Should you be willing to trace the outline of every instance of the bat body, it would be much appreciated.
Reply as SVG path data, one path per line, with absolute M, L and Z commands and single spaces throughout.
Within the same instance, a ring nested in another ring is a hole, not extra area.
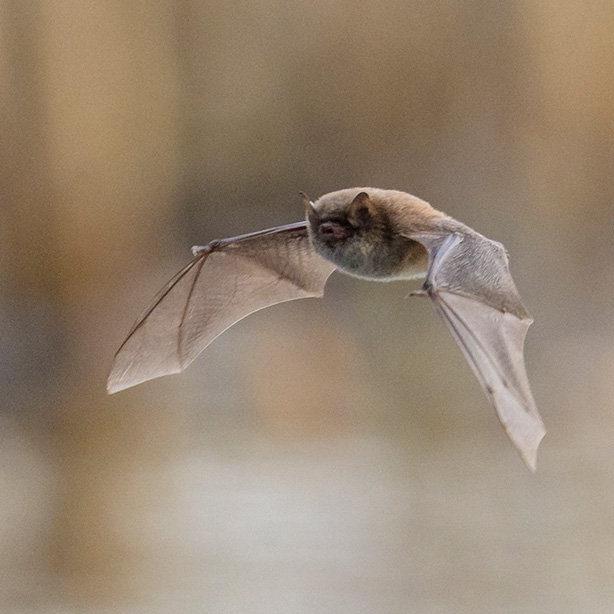
M 388 281 L 426 277 L 422 291 L 415 293 L 430 298 L 460 347 L 510 437 L 530 469 L 535 469 L 537 449 L 545 431 L 530 390 L 524 364 L 523 348 L 526 332 L 532 321 L 521 300 L 510 273 L 506 249 L 408 193 L 372 188 L 351 188 L 324 195 L 313 203 L 303 194 L 307 221 L 213 242 L 203 247 L 193 248 L 194 259 L 167 284 L 135 325 L 116 355 L 106 388 L 112 393 L 159 376 L 182 371 L 218 334 L 250 313 L 276 303 L 306 297 L 323 296 L 325 282 L 334 270 L 372 281 Z

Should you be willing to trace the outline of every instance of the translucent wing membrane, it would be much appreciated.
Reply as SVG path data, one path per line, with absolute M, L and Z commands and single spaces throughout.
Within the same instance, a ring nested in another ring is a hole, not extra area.
M 335 267 L 317 254 L 311 246 L 304 223 L 287 226 L 213 243 L 201 250 L 192 262 L 176 275 L 158 295 L 153 304 L 137 322 L 115 357 L 106 388 L 112 393 L 160 376 L 179 372 L 186 368 L 208 344 L 231 325 L 253 312 L 277 303 L 301 298 L 322 296 L 326 280 Z
M 521 320 L 509 313 L 504 313 L 466 297 L 449 293 L 433 293 L 432 298 L 438 312 L 452 333 L 490 401 L 506 431 L 529 467 L 535 471 L 537 450 L 545 431 L 531 392 L 524 364 L 523 349 L 525 335 L 531 320 Z
M 468 234 L 454 233 L 445 235 L 424 233 L 410 237 L 421 242 L 429 250 L 430 264 L 423 292 L 432 299 L 439 314 L 450 330 L 496 411 L 503 426 L 529 467 L 535 470 L 538 445 L 546 432 L 533 398 L 525 368 L 523 351 L 526 333 L 532 321 L 522 303 L 510 273 L 507 257 L 504 247 L 475 233 Z

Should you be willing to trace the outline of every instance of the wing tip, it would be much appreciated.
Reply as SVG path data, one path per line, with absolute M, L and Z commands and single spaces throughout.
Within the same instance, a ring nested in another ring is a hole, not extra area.
M 177 366 L 171 369 L 146 373 L 130 373 L 130 369 L 120 370 L 114 364 L 107 379 L 106 388 L 107 395 L 111 395 L 154 379 L 168 375 L 176 374 L 182 372 L 185 368 L 181 366 Z
M 540 424 L 540 428 L 536 434 L 532 442 L 528 445 L 521 446 L 517 444 L 517 447 L 523 460 L 531 472 L 535 474 L 537 467 L 537 455 L 540 444 L 546 434 L 546 431 L 542 423 Z
M 110 376 L 107 382 L 106 387 L 106 391 L 107 395 L 111 395 L 136 385 L 132 383 L 124 384 L 118 381 L 112 380 Z
M 131 380 L 125 377 L 126 374 L 116 373 L 114 368 L 112 370 L 108 377 L 106 384 L 106 391 L 108 395 L 111 395 L 141 383 L 147 380 Z

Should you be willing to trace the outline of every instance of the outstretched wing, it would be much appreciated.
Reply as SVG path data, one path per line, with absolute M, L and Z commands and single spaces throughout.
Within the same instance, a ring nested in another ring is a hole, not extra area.
M 214 242 L 203 248 L 194 248 L 195 258 L 168 283 L 157 296 L 152 305 L 137 322 L 115 356 L 107 384 L 108 393 L 113 393 L 157 377 L 179 372 L 186 368 L 209 343 L 230 326 L 249 314 L 268 306 L 295 299 L 322 296 L 327 279 L 335 267 L 316 253 L 310 244 L 305 221 L 286 226 Z
M 449 328 L 495 409 L 506 431 L 528 466 L 535 471 L 537 448 L 546 431 L 533 398 L 526 372 L 523 351 L 526 332 L 533 321 L 524 307 L 510 273 L 507 255 L 503 246 L 476 233 L 454 232 L 450 234 L 425 233 L 410 236 L 425 246 L 429 253 L 429 268 L 422 294 L 428 295 L 433 301 L 437 311 Z

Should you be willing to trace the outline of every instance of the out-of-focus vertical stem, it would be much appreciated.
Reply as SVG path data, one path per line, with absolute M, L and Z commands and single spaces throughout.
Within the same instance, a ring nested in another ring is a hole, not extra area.
M 152 412 L 151 421 L 133 420 L 140 411 L 125 396 L 110 400 L 105 394 L 104 377 L 120 332 L 107 333 L 116 316 L 117 303 L 127 291 L 121 272 L 126 261 L 137 266 L 155 250 L 164 250 L 163 228 L 148 221 L 169 219 L 180 180 L 181 166 L 176 126 L 180 91 L 175 63 L 174 1 L 85 3 L 78 1 L 21 2 L 6 0 L 0 7 L 2 18 L 0 49 L 11 59 L 0 66 L 2 112 L 0 122 L 3 137 L 14 146 L 2 149 L 1 215 L 2 260 L 7 296 L 26 313 L 41 313 L 38 323 L 63 349 L 50 345 L 44 367 L 32 373 L 32 387 L 48 381 L 51 368 L 54 394 L 45 389 L 36 404 L 40 408 L 17 418 L 55 463 L 54 518 L 46 533 L 50 556 L 45 559 L 54 574 L 66 579 L 70 594 L 85 603 L 116 598 L 101 586 L 128 587 L 136 570 L 134 555 L 139 546 L 128 542 L 117 510 L 145 494 L 130 485 L 133 465 L 152 453 L 146 445 L 135 445 L 135 438 L 147 443 L 150 428 L 157 432 L 154 457 L 171 444 L 173 428 L 160 428 L 155 416 L 165 421 L 164 412 Z M 28 339 L 28 321 L 24 319 L 22 338 Z M 34 348 L 41 340 L 31 339 Z

